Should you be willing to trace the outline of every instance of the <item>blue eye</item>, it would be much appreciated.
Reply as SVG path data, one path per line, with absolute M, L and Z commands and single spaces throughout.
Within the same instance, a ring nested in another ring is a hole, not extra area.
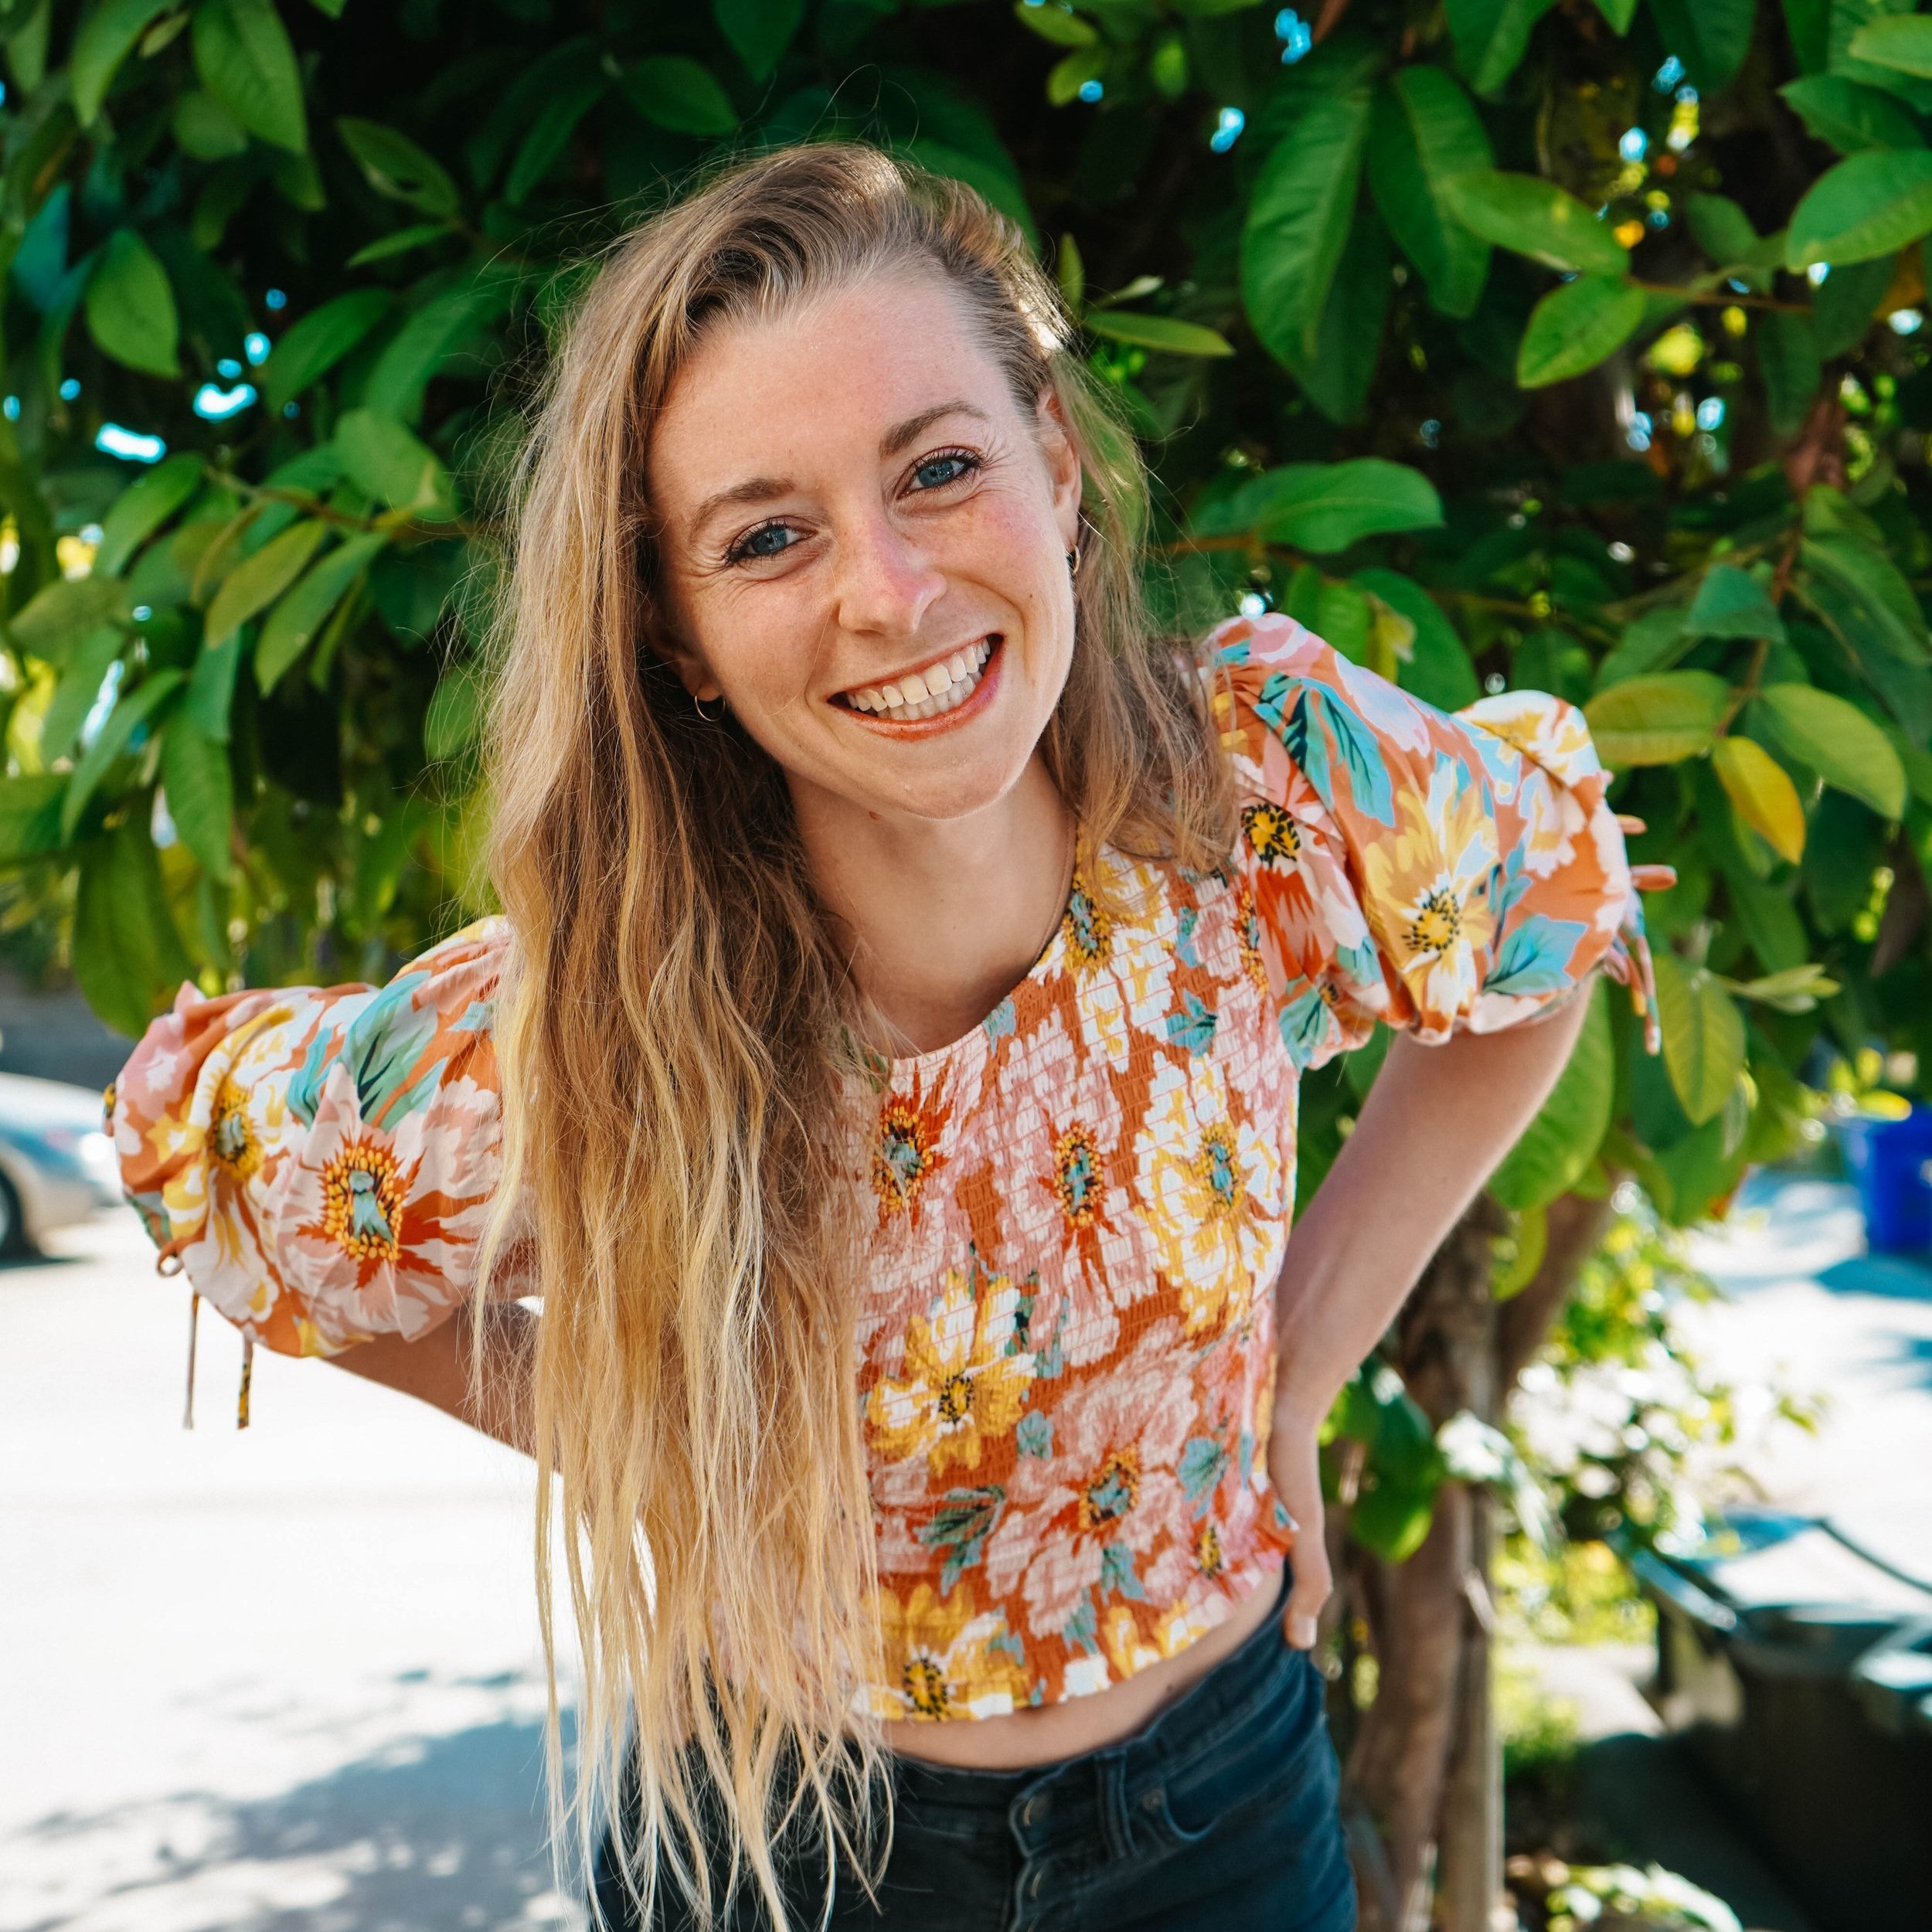
M 768 557 L 780 554 L 784 548 L 791 547 L 787 543 L 774 547 L 760 547 L 763 539 L 783 537 L 788 534 L 788 526 L 774 524 L 764 526 L 749 534 L 740 546 L 740 554 L 750 556 Z
M 926 459 L 914 471 L 915 478 L 924 478 L 930 471 L 947 465 L 957 466 L 954 474 L 943 476 L 926 487 L 939 488 L 956 481 L 978 466 L 978 459 L 964 451 L 948 451 L 940 453 Z

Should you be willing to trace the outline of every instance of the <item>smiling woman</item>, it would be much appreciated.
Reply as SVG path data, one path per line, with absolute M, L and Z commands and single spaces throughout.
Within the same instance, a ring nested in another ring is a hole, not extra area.
M 1577 714 L 1522 693 L 1449 717 L 1402 694 L 1281 617 L 1231 618 L 1199 642 L 1157 638 L 1139 601 L 1143 473 L 1022 236 L 971 192 L 854 145 L 777 151 L 723 172 L 617 249 L 577 314 L 532 440 L 491 726 L 502 912 L 375 988 L 183 998 L 130 1062 L 115 1117 L 127 1184 L 198 1287 L 249 1332 L 417 1393 L 537 1456 L 542 1552 L 558 1505 L 586 1671 L 576 1812 L 601 1913 L 624 1924 L 1273 1927 L 1343 1932 L 1354 1910 L 1311 1646 L 1328 1585 L 1315 1438 L 1328 1404 L 1562 1066 L 1596 967 L 1640 979 L 1641 942 L 1621 835 Z M 1290 1245 L 1298 1079 L 1384 1022 L 1404 1030 L 1342 1155 Z

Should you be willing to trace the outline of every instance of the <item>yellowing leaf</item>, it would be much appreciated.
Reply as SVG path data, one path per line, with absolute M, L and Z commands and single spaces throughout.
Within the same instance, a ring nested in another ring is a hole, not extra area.
M 1741 818 L 1784 859 L 1795 864 L 1802 856 L 1806 830 L 1803 808 L 1793 782 L 1781 765 L 1753 740 L 1726 736 L 1713 747 L 1713 763 L 1719 779 Z

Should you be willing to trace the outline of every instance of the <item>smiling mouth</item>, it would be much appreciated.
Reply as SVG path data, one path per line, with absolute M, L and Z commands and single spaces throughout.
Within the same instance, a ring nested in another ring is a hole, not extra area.
M 855 688 L 838 694 L 834 702 L 886 722 L 910 723 L 934 718 L 956 708 L 971 697 L 983 679 L 991 657 L 1004 639 L 995 631 L 917 672 L 876 685 Z

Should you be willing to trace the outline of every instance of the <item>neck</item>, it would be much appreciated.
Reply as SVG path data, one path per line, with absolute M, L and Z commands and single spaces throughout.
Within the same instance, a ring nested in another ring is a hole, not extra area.
M 1034 965 L 1064 908 L 1073 820 L 1042 760 L 1036 756 L 1012 790 L 992 805 L 965 818 L 943 821 L 893 817 L 860 811 L 828 795 L 794 787 L 798 823 L 815 885 L 849 935 L 859 986 L 895 1037 L 874 1043 L 896 1053 L 924 1052 L 951 1043 L 982 1019 Z

